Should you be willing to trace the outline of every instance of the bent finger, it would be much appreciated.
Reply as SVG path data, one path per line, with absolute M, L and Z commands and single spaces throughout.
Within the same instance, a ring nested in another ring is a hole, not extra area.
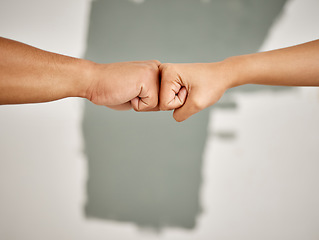
M 170 110 L 175 109 L 181 107 L 184 103 L 187 95 L 187 91 L 185 87 L 182 86 L 181 81 L 179 75 L 171 68 L 167 67 L 163 66 L 165 67 L 160 67 L 161 77 L 161 84 L 159 101 L 160 101 L 159 105 L 161 110 Z
M 176 95 L 175 93 L 175 95 L 171 101 L 167 103 L 166 107 L 170 110 L 179 108 L 184 105 L 184 104 L 186 100 L 187 95 L 187 91 L 185 87 L 182 87 Z
M 187 119 L 191 116 L 199 112 L 203 109 L 204 109 L 204 105 L 202 101 L 200 99 L 198 95 L 197 96 L 195 92 L 192 92 L 192 95 L 188 96 L 184 105 L 181 107 L 175 110 L 173 114 L 174 119 L 178 122 L 181 122 Z
M 156 79 L 152 82 L 151 82 L 143 87 L 139 95 L 133 99 L 131 101 L 132 106 L 135 111 L 155 111 L 158 106 L 158 100 L 159 84 L 157 79 Z

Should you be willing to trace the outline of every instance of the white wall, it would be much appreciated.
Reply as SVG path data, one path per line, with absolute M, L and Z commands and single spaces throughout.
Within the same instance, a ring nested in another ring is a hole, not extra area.
M 155 233 L 142 232 L 130 224 L 85 219 L 83 212 L 85 197 L 86 162 L 82 153 L 83 143 L 81 132 L 82 105 L 79 99 L 68 99 L 52 103 L 16 106 L 0 106 L 0 192 L 1 196 L 0 213 L 0 239 L 191 239 L 319 239 L 319 209 L 317 205 L 319 201 L 318 183 L 319 155 L 319 91 L 315 88 L 296 88 L 295 90 L 282 93 L 269 93 L 239 94 L 235 96 L 238 106 L 237 111 L 215 110 L 210 127 L 210 136 L 205 153 L 204 176 L 204 185 L 202 190 L 203 212 L 199 219 L 197 228 L 190 232 L 179 229 L 168 229 L 159 235 Z M 19 0 L 2 0 L 0 10 L 0 35 L 22 41 L 44 49 L 79 57 L 84 53 L 89 8 L 90 4 L 87 0 L 52 1 L 36 0 L 25 1 Z M 266 50 L 307 41 L 318 38 L 319 4 L 318 0 L 295 0 L 288 2 L 282 17 L 273 28 L 262 49 Z M 223 130 L 236 132 L 235 140 L 226 141 L 217 137 L 216 133 Z

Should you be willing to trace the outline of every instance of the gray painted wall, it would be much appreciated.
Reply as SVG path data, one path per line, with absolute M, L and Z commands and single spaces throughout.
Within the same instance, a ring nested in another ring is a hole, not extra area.
M 199 197 L 202 181 L 202 158 L 206 137 L 209 110 L 205 110 L 183 123 L 175 123 L 169 112 L 151 113 L 119 112 L 96 106 L 86 102 L 83 125 L 86 152 L 88 160 L 88 177 L 87 190 L 88 196 L 85 212 L 88 217 L 136 223 L 139 226 L 158 230 L 166 226 L 172 226 L 190 229 L 195 228 L 197 215 L 206 209 L 201 209 Z M 165 62 L 207 62 L 218 61 L 230 56 L 254 52 L 259 49 L 270 27 L 282 10 L 285 0 L 226 0 L 207 1 L 191 0 L 147 0 L 143 3 L 137 4 L 127 0 L 100 0 L 92 2 L 89 31 L 85 57 L 91 60 L 104 63 L 120 61 L 155 59 Z M 237 90 L 258 90 L 258 87 L 250 88 L 237 88 Z M 223 106 L 237 106 L 229 103 Z
M 44 104 L 31 104 L 11 106 L 0 106 L 0 190 L 1 194 L 0 215 L 0 239 L 21 240 L 55 240 L 60 239 L 93 240 L 195 240 L 209 240 L 213 239 L 234 240 L 319 240 L 319 191 L 318 187 L 319 98 L 319 88 L 294 88 L 295 91 L 246 93 L 239 92 L 230 96 L 236 100 L 236 109 L 217 109 L 214 105 L 209 124 L 209 128 L 201 173 L 202 177 L 200 200 L 203 210 L 197 219 L 196 228 L 191 230 L 180 228 L 165 228 L 161 233 L 144 231 L 131 221 L 120 222 L 98 218 L 93 219 L 86 216 L 83 209 L 87 196 L 87 167 L 90 163 L 83 154 L 82 143 L 82 128 L 83 100 L 72 98 Z M 0 10 L 0 34 L 44 49 L 77 57 L 83 57 L 85 42 L 90 0 L 57 0 L 53 1 L 33 0 L 2 0 Z M 318 21 L 319 0 L 290 0 L 285 5 L 282 17 L 277 24 L 273 24 L 262 47 L 264 51 L 292 45 L 319 38 Z M 216 137 L 216 133 L 227 129 L 236 132 L 236 138 L 231 141 Z

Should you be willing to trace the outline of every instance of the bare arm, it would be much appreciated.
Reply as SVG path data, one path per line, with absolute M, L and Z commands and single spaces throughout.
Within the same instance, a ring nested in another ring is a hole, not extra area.
M 106 106 L 117 109 L 129 109 L 132 107 L 138 111 L 149 110 L 157 106 L 159 83 L 158 61 L 148 61 L 102 64 L 98 64 L 87 60 L 74 58 L 41 50 L 19 42 L 3 38 L 0 38 L 0 104 L 10 104 L 35 103 L 51 101 L 68 97 L 79 97 L 86 98 L 96 104 Z
M 314 41 L 286 48 L 265 52 L 231 58 L 228 61 L 233 65 L 238 64 L 237 69 L 239 76 L 238 78 L 233 80 L 235 85 L 252 84 L 274 85 L 289 86 L 319 86 L 319 40 Z
M 175 109 L 174 114 L 174 118 L 178 121 L 183 121 L 192 115 L 217 102 L 227 89 L 246 84 L 280 85 L 285 86 L 319 86 L 319 40 L 287 48 L 247 55 L 232 57 L 220 62 L 212 63 L 171 64 L 162 64 L 160 68 L 162 76 L 161 82 L 160 103 L 160 109 L 165 110 L 170 110 Z
M 67 97 L 85 97 L 85 89 L 84 80 L 90 73 L 88 67 L 89 63 L 82 60 L 64 56 L 48 52 L 29 46 L 25 44 L 4 38 L 0 38 L 0 104 L 30 103 L 51 101 Z

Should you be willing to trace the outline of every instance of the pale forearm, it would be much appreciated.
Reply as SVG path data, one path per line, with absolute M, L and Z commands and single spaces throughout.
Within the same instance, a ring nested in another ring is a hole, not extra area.
M 220 62 L 211 63 L 181 64 L 162 64 L 160 68 L 161 76 L 160 109 L 165 110 L 170 110 L 174 109 L 174 117 L 176 121 L 183 121 L 189 117 L 205 108 L 214 104 L 218 101 L 227 89 L 246 84 L 282 85 L 285 86 L 319 86 L 319 40 L 288 48 L 266 52 L 240 56 L 232 57 Z
M 272 51 L 234 57 L 224 60 L 227 62 L 234 68 L 234 82 L 233 86 L 248 84 L 278 85 L 287 86 L 319 86 L 319 40 L 318 40 L 295 46 Z
M 41 50 L 22 43 L 3 38 L 0 38 L 0 104 L 14 104 L 27 103 L 46 102 L 68 97 L 85 97 L 86 81 L 90 74 L 90 62 L 85 60 L 65 56 Z

